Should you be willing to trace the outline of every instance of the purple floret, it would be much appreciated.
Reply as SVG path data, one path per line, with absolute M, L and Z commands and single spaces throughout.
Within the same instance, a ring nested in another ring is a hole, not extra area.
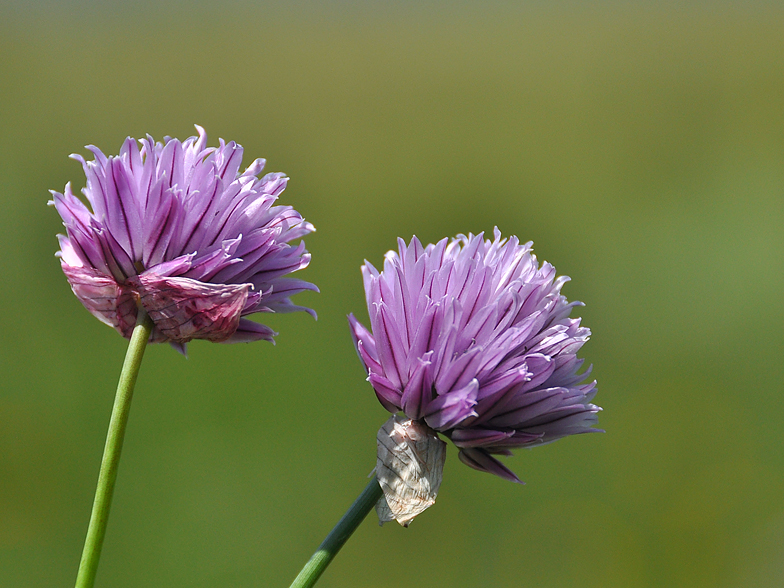
M 196 339 L 224 342 L 273 341 L 275 332 L 265 325 L 243 318 L 254 313 L 304 311 L 316 316 L 311 309 L 295 305 L 289 297 L 305 290 L 318 290 L 314 284 L 285 276 L 309 265 L 310 257 L 303 242 L 289 244 L 316 229 L 289 206 L 273 206 L 289 180 L 282 172 L 258 177 L 266 162 L 258 158 L 241 174 L 242 146 L 221 140 L 219 148 L 206 148 L 207 134 L 197 125 L 198 136 L 181 141 L 169 137 L 157 144 L 150 136 L 138 142 L 130 137 L 125 141 L 118 156 L 106 156 L 97 148 L 89 145 L 94 161 L 73 155 L 82 164 L 87 180 L 84 192 L 89 208 L 66 187 L 63 193 L 53 192 L 53 204 L 62 218 L 68 235 L 59 235 L 61 266 L 77 297 L 91 313 L 129 339 L 136 322 L 137 305 L 142 305 L 155 324 L 151 341 L 167 341 L 184 353 L 186 342 Z
M 493 455 L 510 455 L 513 448 L 541 445 L 571 434 L 593 432 L 600 408 L 590 403 L 596 392 L 596 381 L 585 383 L 591 369 L 578 373 L 584 361 L 575 355 L 590 336 L 590 330 L 580 326 L 580 319 L 568 316 L 579 302 L 570 303 L 559 293 L 568 277 L 556 277 L 555 268 L 546 262 L 539 266 L 529 243 L 521 245 L 516 237 L 505 240 L 496 228 L 493 242 L 480 235 L 461 236 L 423 247 L 415 236 L 408 245 L 399 239 L 399 252 L 387 252 L 381 273 L 367 261 L 362 268 L 371 328 L 370 332 L 351 314 L 349 320 L 355 345 L 379 401 L 388 410 L 421 421 L 447 437 L 460 449 L 459 458 L 467 465 L 519 483 L 520 479 Z

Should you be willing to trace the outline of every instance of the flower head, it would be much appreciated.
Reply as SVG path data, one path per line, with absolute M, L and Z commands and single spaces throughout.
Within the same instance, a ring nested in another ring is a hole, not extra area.
M 167 341 L 183 353 L 188 340 L 199 339 L 221 342 L 273 341 L 274 332 L 269 327 L 241 317 L 260 312 L 314 311 L 291 303 L 290 296 L 304 290 L 318 290 L 313 284 L 285 276 L 308 265 L 310 258 L 302 241 L 294 247 L 288 243 L 316 230 L 289 206 L 272 206 L 289 181 L 281 172 L 258 177 L 266 161 L 257 158 L 243 173 L 239 172 L 243 150 L 238 144 L 221 140 L 218 148 L 206 148 L 207 134 L 197 125 L 198 136 L 182 141 L 167 137 L 162 144 L 149 137 L 138 142 L 128 137 L 117 156 L 107 156 L 94 146 L 87 147 L 95 155 L 92 162 L 73 154 L 82 164 L 87 180 L 83 191 L 90 208 L 72 193 L 69 182 L 63 193 L 52 192 L 54 205 L 64 222 L 67 235 L 59 235 L 61 266 L 76 296 L 93 315 L 129 339 L 136 321 L 137 303 L 146 310 L 155 325 L 151 341 Z
M 568 278 L 555 276 L 555 268 L 546 262 L 539 266 L 529 243 L 521 245 L 515 236 L 506 241 L 496 228 L 493 242 L 480 235 L 460 236 L 423 247 L 414 236 L 409 245 L 399 239 L 399 252 L 388 251 L 381 273 L 366 261 L 362 269 L 371 327 L 370 332 L 351 314 L 349 318 L 354 342 L 380 403 L 388 410 L 422 422 L 447 437 L 460 449 L 459 458 L 467 465 L 519 483 L 517 476 L 493 456 L 510 454 L 512 448 L 545 444 L 571 434 L 591 432 L 600 408 L 590 403 L 596 391 L 596 382 L 584 383 L 591 369 L 577 373 L 584 362 L 575 355 L 591 333 L 569 314 L 577 302 L 570 303 L 559 292 Z

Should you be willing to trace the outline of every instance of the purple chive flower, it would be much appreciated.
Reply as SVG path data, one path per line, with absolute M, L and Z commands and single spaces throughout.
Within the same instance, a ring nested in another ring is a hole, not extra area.
M 167 341 L 184 354 L 186 342 L 196 339 L 224 342 L 272 341 L 275 333 L 271 328 L 242 317 L 261 312 L 314 311 L 291 303 L 290 297 L 300 291 L 317 289 L 315 285 L 285 276 L 308 265 L 310 258 L 302 241 L 294 247 L 288 243 L 316 230 L 289 206 L 272 206 L 289 181 L 283 172 L 258 177 L 266 161 L 258 158 L 242 174 L 239 170 L 244 150 L 238 144 L 221 140 L 218 148 L 206 148 L 206 131 L 197 126 L 198 136 L 182 141 L 167 137 L 162 145 L 149 137 L 138 142 L 128 137 L 117 156 L 105 156 L 97 147 L 87 146 L 96 159 L 88 162 L 78 155 L 71 156 L 82 163 L 87 181 L 83 193 L 91 208 L 73 195 L 69 182 L 63 193 L 53 192 L 53 204 L 63 220 L 68 235 L 59 235 L 61 266 L 76 296 L 93 315 L 129 339 L 136 322 L 137 304 L 141 304 L 154 322 L 153 342 Z
M 414 237 L 408 246 L 399 239 L 399 252 L 387 252 L 381 273 L 368 262 L 362 267 L 371 331 L 348 315 L 355 345 L 380 403 L 393 414 L 401 411 L 409 418 L 421 421 L 450 439 L 459 449 L 459 459 L 469 466 L 520 483 L 517 476 L 493 456 L 511 454 L 511 448 L 538 446 L 568 435 L 592 432 L 600 408 L 590 403 L 596 392 L 596 382 L 584 383 L 591 370 L 577 373 L 584 362 L 575 355 L 591 335 L 578 318 L 569 318 L 572 308 L 582 303 L 568 301 L 559 293 L 568 277 L 555 277 L 555 267 L 545 262 L 540 268 L 528 242 L 522 246 L 516 237 L 503 240 L 497 228 L 492 242 L 481 235 L 462 236 L 425 247 Z

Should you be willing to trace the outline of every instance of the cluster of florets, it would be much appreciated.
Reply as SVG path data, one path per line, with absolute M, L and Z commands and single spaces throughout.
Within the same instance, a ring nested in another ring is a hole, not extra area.
M 128 137 L 118 156 L 107 156 L 91 145 L 94 161 L 72 156 L 81 162 L 88 182 L 83 192 L 91 208 L 71 193 L 70 183 L 62 194 L 53 192 L 55 206 L 63 220 L 68 234 L 59 236 L 61 265 L 77 297 L 91 313 L 129 338 L 136 321 L 137 305 L 141 305 L 154 321 L 153 341 L 167 341 L 183 352 L 188 341 L 199 338 L 219 342 L 273 341 L 274 332 L 268 327 L 243 317 L 260 312 L 314 311 L 291 303 L 290 296 L 304 290 L 317 290 L 313 284 L 285 276 L 308 265 L 310 258 L 302 241 L 294 247 L 291 243 L 316 229 L 290 206 L 273 206 L 289 180 L 282 172 L 259 176 L 266 162 L 258 158 L 241 174 L 242 146 L 221 140 L 219 148 L 206 147 L 206 133 L 198 126 L 198 136 L 183 141 L 169 138 L 158 144 L 149 136 L 139 142 Z
M 599 408 L 590 402 L 596 391 L 596 382 L 584 383 L 591 369 L 578 373 L 584 361 L 575 356 L 591 333 L 569 314 L 579 302 L 570 303 L 559 293 L 567 277 L 556 278 L 555 268 L 546 262 L 540 268 L 528 242 L 522 246 L 515 237 L 504 240 L 496 228 L 494 240 L 485 240 L 482 235 L 461 236 L 424 247 L 415 237 L 408 246 L 399 239 L 399 252 L 389 251 L 380 272 L 368 262 L 362 267 L 371 331 L 362 326 L 352 314 L 349 319 L 356 347 L 378 399 L 387 410 L 421 421 L 448 438 L 460 449 L 459 457 L 467 465 L 516 482 L 520 479 L 493 456 L 510 454 L 512 448 L 540 445 L 571 434 L 591 432 Z

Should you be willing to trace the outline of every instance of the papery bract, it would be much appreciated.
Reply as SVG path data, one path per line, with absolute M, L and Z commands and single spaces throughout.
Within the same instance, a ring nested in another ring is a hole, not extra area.
M 393 415 L 387 421 L 379 430 L 377 436 L 377 460 L 375 470 L 376 478 L 384 494 L 375 505 L 380 524 L 394 520 L 406 528 L 413 519 L 434 504 L 442 479 L 446 445 L 435 432 L 422 422 Z

